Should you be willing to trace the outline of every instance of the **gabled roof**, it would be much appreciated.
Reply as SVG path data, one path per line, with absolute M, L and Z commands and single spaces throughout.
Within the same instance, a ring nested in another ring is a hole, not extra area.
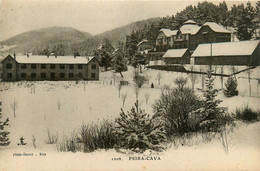
M 90 62 L 94 57 L 83 57 L 65 56 L 57 56 L 57 58 L 54 56 L 48 56 L 50 57 L 44 56 L 28 56 L 30 57 L 24 56 L 16 56 L 16 58 L 15 60 L 19 63 L 39 64 L 86 64 Z
M 164 36 L 170 37 L 177 34 L 178 30 L 162 29 L 158 32 L 162 32 L 166 35 Z
M 185 24 L 195 24 L 197 23 L 193 20 L 187 20 L 187 21 L 183 23 Z
M 259 40 L 256 40 L 252 41 L 247 41 L 229 42 L 214 43 L 210 44 L 210 43 L 205 44 L 201 44 L 197 47 L 192 55 L 192 57 L 208 57 L 212 55 L 213 56 L 247 56 L 252 55 L 255 50 L 259 44 L 260 41 Z M 212 52 L 211 50 L 212 48 Z
M 146 39 L 145 39 L 141 41 L 136 45 L 138 46 L 142 44 L 143 43 L 148 43 L 150 42 Z
M 163 56 L 163 58 L 179 58 L 183 57 L 183 56 L 186 52 L 188 49 L 186 48 L 182 49 L 171 49 L 167 50 L 167 51 Z
M 214 22 L 207 22 L 203 24 L 202 27 L 205 26 L 209 26 L 213 31 L 223 33 L 232 33 L 232 31 L 226 29 L 221 25 L 218 24 Z
M 180 29 L 181 33 L 184 34 L 192 34 L 193 35 L 197 33 L 200 29 L 200 27 L 196 25 L 186 24 L 188 25 L 183 25 Z

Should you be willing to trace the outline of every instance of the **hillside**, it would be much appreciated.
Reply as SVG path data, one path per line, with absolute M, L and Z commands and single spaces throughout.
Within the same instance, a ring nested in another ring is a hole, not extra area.
M 42 49 L 48 46 L 51 47 L 55 45 L 61 44 L 65 45 L 84 41 L 93 36 L 91 34 L 84 32 L 84 33 L 80 31 L 70 27 L 50 27 L 48 28 L 44 28 L 27 32 L 17 35 L 7 40 L 0 42 L 0 45 L 11 46 L 17 45 L 16 46 L 16 47 L 11 48 L 6 51 L 15 51 L 19 53 L 23 53 L 27 51 L 36 51 L 36 49 Z
M 35 30 L 23 33 L 15 36 L 7 40 L 0 42 L 0 53 L 2 54 L 13 53 L 14 51 L 17 53 L 33 52 L 35 54 L 42 54 L 44 50 L 48 48 L 51 51 L 59 46 L 59 51 L 62 51 L 62 54 L 67 55 L 72 55 L 75 51 L 82 55 L 88 54 L 92 54 L 93 50 L 94 50 L 99 46 L 103 39 L 108 39 L 115 48 L 118 42 L 125 42 L 126 35 L 128 35 L 133 31 L 142 29 L 146 25 L 156 24 L 161 18 L 153 18 L 145 20 L 139 21 L 120 27 L 105 32 L 94 36 L 86 32 L 82 32 L 73 28 L 69 27 L 52 27 Z

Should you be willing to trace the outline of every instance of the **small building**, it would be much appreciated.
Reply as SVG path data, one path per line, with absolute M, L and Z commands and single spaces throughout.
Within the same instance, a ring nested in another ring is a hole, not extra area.
M 166 64 L 190 64 L 190 60 L 191 54 L 187 48 L 183 48 L 185 49 L 170 49 L 163 55 L 163 59 Z
M 1 62 L 3 67 L 2 78 L 3 81 L 11 81 L 30 80 L 34 81 L 53 80 L 53 81 L 60 80 L 99 80 L 99 61 L 94 57 L 87 57 L 65 56 L 30 56 L 29 54 L 25 56 L 18 56 L 14 55 L 14 56 L 9 55 Z
M 260 64 L 260 45 L 259 40 L 253 40 L 249 41 L 227 42 L 201 44 L 197 47 L 192 56 L 191 60 L 194 61 L 194 65 L 238 65 L 255 66 L 259 66 Z
M 145 39 L 143 40 L 137 44 L 137 53 L 143 53 L 144 51 L 152 49 L 153 47 L 147 39 Z

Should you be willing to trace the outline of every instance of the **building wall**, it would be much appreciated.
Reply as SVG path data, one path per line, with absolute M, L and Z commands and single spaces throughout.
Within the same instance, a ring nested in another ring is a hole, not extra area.
M 184 55 L 181 57 L 176 57 L 172 58 L 174 57 L 165 58 L 163 59 L 166 64 L 190 64 L 190 59 L 191 55 L 190 52 L 186 51 Z
M 95 58 L 91 60 L 88 64 L 79 64 L 82 66 L 82 70 L 81 67 L 80 69 L 78 64 L 53 64 L 55 66 L 54 70 L 51 66 L 52 64 L 45 64 L 47 68 L 41 68 L 42 64 L 33 64 L 37 66 L 35 67 L 37 68 L 32 68 L 32 64 L 23 64 L 27 67 L 26 68 L 22 68 L 22 64 L 18 64 L 11 56 L 10 58 L 6 58 L 2 63 L 4 68 L 3 67 L 2 80 L 5 81 L 9 81 L 30 80 L 34 81 L 51 80 L 82 80 L 80 79 L 87 80 L 99 80 L 99 63 Z M 12 69 L 7 69 L 6 67 L 8 63 L 12 63 L 13 66 Z M 12 73 L 13 76 L 11 80 L 8 77 L 8 73 Z M 64 65 L 64 69 L 60 68 L 61 65 Z M 46 77 L 42 77 L 43 72 L 45 75 L 46 73 Z M 93 66 L 91 65 L 96 65 L 95 69 L 91 67 Z M 32 74 L 32 73 L 36 75 L 33 79 Z M 26 77 L 22 78 L 22 74 L 27 76 Z M 61 74 L 64 74 L 64 77 L 62 78 Z M 73 69 L 70 68 L 70 66 L 73 66 Z M 74 75 L 71 78 L 70 75 Z
M 222 56 L 220 57 L 194 57 L 194 64 L 197 65 L 246 65 L 246 66 L 250 64 L 251 58 L 250 56 Z

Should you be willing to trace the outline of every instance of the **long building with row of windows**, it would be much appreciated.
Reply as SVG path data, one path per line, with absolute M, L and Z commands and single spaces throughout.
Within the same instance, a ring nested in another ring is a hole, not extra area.
M 28 54 L 25 56 L 17 56 L 14 54 L 13 56 L 9 55 L 1 62 L 3 70 L 1 76 L 3 81 L 11 81 L 30 80 L 34 81 L 53 80 L 53 81 L 58 80 L 99 80 L 99 61 L 95 57 L 63 56 L 32 56 Z

